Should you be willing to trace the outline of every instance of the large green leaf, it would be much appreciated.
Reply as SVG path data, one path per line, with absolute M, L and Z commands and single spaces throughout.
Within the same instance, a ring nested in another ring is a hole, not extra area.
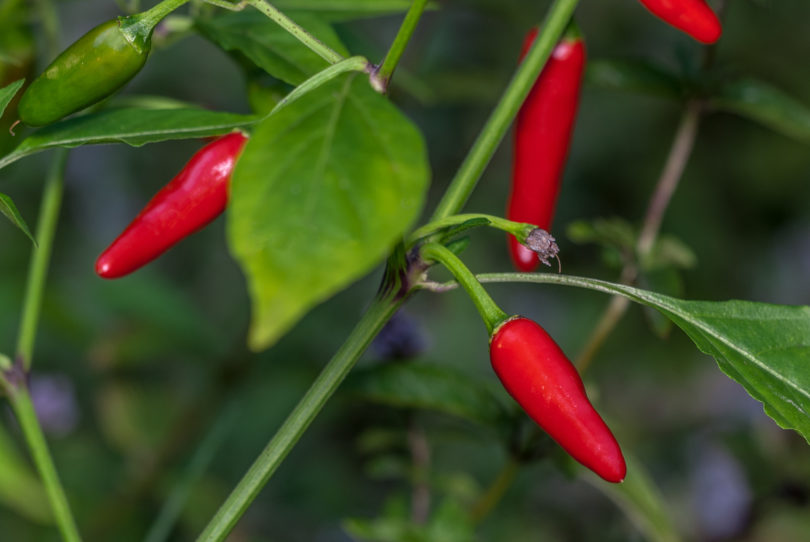
M 361 276 L 377 264 L 417 216 L 422 203 L 429 176 L 425 145 L 419 132 L 392 104 L 371 89 L 366 76 L 353 73 L 331 80 L 258 124 L 236 167 L 232 179 L 228 231 L 230 247 L 247 276 L 254 308 L 249 341 L 254 350 L 269 346 L 313 306 Z
M 282 11 L 298 11 L 315 13 L 331 20 L 339 20 L 378 16 L 403 12 L 410 7 L 412 0 L 276 0 L 272 4 Z
M 753 79 L 745 79 L 728 84 L 721 88 L 717 95 L 712 98 L 710 103 L 716 108 L 741 115 L 757 122 L 773 130 L 806 143 L 810 143 L 810 108 L 782 91 L 766 83 Z
M 13 201 L 7 194 L 0 193 L 0 212 L 4 215 L 16 226 L 36 245 L 36 242 L 26 222 L 21 215 Z
M 588 278 L 545 274 L 487 274 L 478 276 L 482 282 L 516 281 L 554 283 L 584 287 L 608 293 L 623 295 L 639 303 L 653 307 L 668 317 L 692 339 L 699 349 L 715 358 L 721 370 L 744 387 L 750 395 L 764 404 L 765 412 L 783 428 L 796 430 L 810 443 L 810 338 L 810 306 L 788 306 L 742 301 L 711 302 L 707 301 L 687 301 L 631 287 Z
M 21 79 L 11 83 L 0 90 L 0 116 L 1 118 L 6 108 L 20 88 L 23 84 L 25 80 Z
M 370 401 L 395 407 L 428 410 L 449 414 L 488 425 L 496 425 L 507 417 L 504 406 L 485 384 L 449 367 L 422 363 L 408 363 L 404 362 L 383 364 L 355 371 L 348 378 L 343 387 L 344 391 Z
M 257 117 L 230 113 L 217 112 L 193 108 L 159 109 L 124 108 L 108 110 L 72 118 L 39 129 L 26 138 L 12 151 L 0 159 L 0 169 L 22 158 L 41 151 L 58 147 L 75 147 L 83 145 L 118 142 L 134 146 L 174 139 L 198 138 L 219 135 L 255 122 Z
M 299 84 L 312 75 L 329 66 L 328 62 L 312 51 L 286 30 L 254 9 L 241 12 L 230 13 L 211 19 L 198 21 L 197 26 L 210 39 L 227 51 L 236 51 L 243 54 L 254 63 L 271 75 L 293 85 Z M 347 51 L 329 24 L 315 16 L 301 13 L 294 16 L 296 22 L 324 43 L 341 54 L 348 55 Z

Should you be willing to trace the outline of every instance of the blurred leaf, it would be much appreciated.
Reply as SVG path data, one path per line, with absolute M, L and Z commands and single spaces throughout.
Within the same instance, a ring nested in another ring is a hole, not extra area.
M 443 499 L 425 525 L 414 524 L 410 519 L 407 501 L 404 497 L 398 495 L 388 500 L 380 517 L 371 520 L 359 519 L 349 519 L 344 522 L 344 530 L 356 540 L 370 542 L 471 542 L 475 540 L 474 529 L 468 511 L 454 499 Z
M 609 219 L 580 220 L 570 223 L 566 231 L 568 237 L 572 242 L 580 244 L 595 244 L 602 249 L 602 261 L 608 268 L 619 268 L 623 266 L 631 255 L 635 253 L 635 247 L 637 234 L 634 228 L 627 220 L 617 218 Z
M 636 242 L 636 230 L 627 220 L 617 218 L 609 219 L 579 220 L 570 223 L 567 229 L 567 235 L 571 241 L 581 244 L 590 243 L 613 246 L 620 249 L 632 249 Z
M 358 370 L 350 374 L 343 386 L 345 391 L 370 401 L 398 408 L 410 408 L 435 411 L 456 416 L 487 425 L 497 426 L 506 416 L 503 406 L 489 388 L 459 371 L 443 366 L 409 362 L 407 363 L 388 363 Z
M 206 20 L 200 20 L 196 23 L 204 35 L 227 51 L 238 51 L 271 75 L 293 85 L 299 84 L 312 75 L 328 67 L 329 63 L 302 43 L 285 29 L 256 10 L 230 13 Z M 325 44 L 344 56 L 348 56 L 348 52 L 330 25 L 319 18 L 309 14 L 300 13 L 293 16 L 294 21 L 304 28 Z
M 28 237 L 35 246 L 37 245 L 36 241 L 23 217 L 22 217 L 12 199 L 7 194 L 0 193 L 0 212 L 4 215 L 18 228 Z
M 24 78 L 11 83 L 8 85 L 0 89 L 0 116 L 1 118 L 6 108 L 24 83 Z
M 392 105 L 369 86 L 367 77 L 353 73 L 331 80 L 259 123 L 238 162 L 232 180 L 228 230 L 229 246 L 248 278 L 253 307 L 249 343 L 254 350 L 267 348 L 311 308 L 372 269 L 419 214 L 429 176 L 426 152 L 420 132 Z
M 368 462 L 365 468 L 366 475 L 371 479 L 380 480 L 385 480 L 410 479 L 411 471 L 411 463 L 406 459 L 399 456 L 389 454 L 375 457 Z
M 697 257 L 690 247 L 676 237 L 671 235 L 661 235 L 656 240 L 649 254 L 642 263 L 643 269 L 651 271 L 670 268 L 689 269 L 694 268 L 697 263 Z
M 810 443 L 810 373 L 807 369 L 810 363 L 810 306 L 789 306 L 743 301 L 712 302 L 708 301 L 687 301 L 619 284 L 579 277 L 565 277 L 576 285 L 608 293 L 618 293 L 640 303 L 654 307 L 667 316 L 690 337 L 701 351 L 714 357 L 722 371 L 745 388 L 752 397 L 763 403 L 765 412 L 783 428 L 796 430 Z
M 168 434 L 180 410 L 180 405 L 175 394 L 168 385 L 151 385 L 145 382 L 134 382 L 112 381 L 99 390 L 97 413 L 101 429 L 105 437 L 114 447 L 128 455 L 150 454 L 155 453 Z
M 0 168 L 29 155 L 48 149 L 59 147 L 73 148 L 81 145 L 107 143 L 123 143 L 137 147 L 149 143 L 169 140 L 199 138 L 224 134 L 236 128 L 243 127 L 256 122 L 257 117 L 252 116 L 210 111 L 203 109 L 141 109 L 125 108 L 107 110 L 71 118 L 39 129 L 22 141 L 15 149 L 0 159 Z
M 331 20 L 345 20 L 366 17 L 370 17 L 405 12 L 411 5 L 411 0 L 276 0 L 272 4 L 282 11 L 303 11 L 317 14 Z M 428 8 L 435 7 L 435 3 L 430 2 Z
M 13 441 L 4 427 L 0 424 L 0 502 L 29 519 L 38 523 L 52 524 L 51 508 L 42 485 L 39 479 L 18 451 Z
M 633 92 L 675 99 L 681 98 L 683 94 L 682 84 L 676 76 L 661 67 L 644 60 L 610 59 L 598 59 L 589 61 L 586 72 L 586 82 L 599 87 L 626 92 Z
M 710 100 L 710 104 L 718 109 L 738 114 L 763 125 L 775 131 L 803 142 L 810 143 L 810 108 L 782 91 L 766 83 L 753 79 L 743 79 L 726 85 L 719 90 L 718 94 Z
M 571 223 L 567 229 L 567 235 L 573 242 L 581 244 L 590 243 L 598 245 L 603 249 L 605 262 L 612 267 L 623 265 L 627 259 L 636 253 L 636 247 L 638 240 L 638 229 L 626 220 L 618 218 L 610 219 L 579 220 Z M 645 257 L 641 267 L 645 270 L 660 270 L 672 268 L 691 268 L 695 266 L 697 259 L 692 249 L 675 236 L 669 235 L 660 235 L 656 240 L 649 254 Z
M 149 363 L 180 345 L 186 352 L 194 352 L 207 357 L 214 357 L 223 354 L 228 345 L 227 338 L 201 315 L 198 305 L 174 284 L 155 276 L 137 275 L 114 282 L 103 283 L 98 292 L 99 298 L 96 304 L 102 306 L 117 319 L 130 325 L 122 337 L 108 337 L 116 341 L 114 348 L 109 356 L 111 361 L 118 363 Z
M 583 478 L 595 488 L 602 492 L 624 511 L 628 517 L 649 542 L 677 542 L 681 539 L 668 512 L 668 508 L 653 481 L 640 462 L 625 450 L 624 454 L 628 465 L 628 475 L 622 484 L 607 483 L 587 469 L 578 469 Z
M 377 453 L 393 449 L 404 449 L 407 445 L 407 439 L 403 431 L 386 427 L 384 428 L 370 428 L 364 431 L 357 440 L 356 446 L 358 451 L 365 454 Z

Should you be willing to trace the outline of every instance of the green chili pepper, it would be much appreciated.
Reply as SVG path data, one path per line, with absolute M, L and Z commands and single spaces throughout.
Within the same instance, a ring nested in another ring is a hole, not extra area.
M 115 92 L 136 75 L 146 62 L 150 50 L 152 28 L 146 28 L 133 17 L 120 17 L 95 27 L 62 52 L 30 86 L 22 96 L 19 107 L 19 118 L 27 124 L 36 126 L 48 124 L 97 102 Z

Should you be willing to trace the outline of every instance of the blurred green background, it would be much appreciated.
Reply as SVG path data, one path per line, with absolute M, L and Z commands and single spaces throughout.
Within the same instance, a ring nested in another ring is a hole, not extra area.
M 142 540 L 175 485 L 194 465 L 195 449 L 212 456 L 196 478 L 169 540 L 193 540 L 349 331 L 378 285 L 380 269 L 314 310 L 267 353 L 252 354 L 244 347 L 249 310 L 244 278 L 227 251 L 222 218 L 131 277 L 105 283 L 93 273 L 93 260 L 201 144 L 193 140 L 132 148 L 121 145 L 78 148 L 70 153 L 65 193 L 37 345 L 32 388 L 66 490 L 87 540 Z M 503 498 L 473 532 L 463 513 L 501 471 L 508 457 L 502 434 L 446 414 L 380 407 L 343 390 L 334 397 L 238 525 L 231 541 L 350 541 L 348 518 L 384 522 L 408 515 L 413 484 L 429 491 L 434 530 L 422 541 L 620 541 L 645 539 L 630 515 L 601 491 L 606 488 L 567 473 L 553 457 L 523 465 Z M 684 540 L 803 541 L 810 536 L 810 466 L 806 441 L 777 427 L 739 386 L 728 379 L 676 329 L 665 340 L 652 333 L 642 311 L 633 306 L 598 355 L 584 380 L 621 443 L 646 467 L 678 532 Z M 695 252 L 697 265 L 683 273 L 683 297 L 709 300 L 740 299 L 810 305 L 810 146 L 735 115 L 716 113 L 704 117 L 693 155 L 663 223 L 663 233 L 675 235 Z M 394 79 L 391 98 L 420 126 L 428 143 L 434 180 L 426 213 L 432 209 L 510 77 L 524 33 L 544 15 L 548 2 L 472 0 L 442 2 L 424 17 Z M 673 138 L 681 111 L 678 102 L 588 84 L 585 91 L 554 226 L 566 273 L 616 280 L 619 270 L 606 264 L 599 247 L 571 243 L 565 228 L 575 220 L 618 217 L 638 225 Z M 810 107 L 809 3 L 804 0 L 729 0 L 712 78 L 750 76 L 767 81 Z M 464 293 L 415 295 L 389 340 L 407 342 L 407 357 L 455 368 L 498 389 L 489 365 L 485 329 Z M 167 96 L 220 110 L 249 112 L 244 79 L 237 65 L 211 43 L 193 35 L 154 50 L 149 62 L 123 93 Z M 650 15 L 635 0 L 582 1 L 577 18 L 587 42 L 589 59 L 647 59 L 681 75 L 696 73 L 702 47 Z M 609 299 L 598 293 L 541 285 L 497 285 L 488 289 L 505 311 L 533 317 L 549 331 L 572 358 L 578 353 Z M 31 247 L 30 242 L 6 221 L 0 223 L 0 352 L 12 352 Z M 0 491 L 0 539 L 16 542 L 58 540 L 57 532 L 42 520 L 40 495 Z M 24 160 L 0 172 L 0 187 L 34 226 L 47 159 Z M 335 25 L 351 52 L 381 59 L 402 17 L 386 16 Z M 506 138 L 466 209 L 503 215 L 510 176 L 511 142 Z M 68 1 L 57 4 L 65 46 L 96 24 L 121 12 L 113 2 Z M 506 271 L 510 268 L 503 234 L 477 229 L 463 258 L 474 271 Z M 0 420 L 18 456 L 25 453 L 9 409 L 1 406 Z M 415 437 L 431 450 L 424 472 L 416 472 L 409 462 Z M 378 365 L 391 349 L 378 346 L 364 356 L 360 367 Z M 38 53 L 37 70 L 47 65 L 47 55 Z M 40 27 L 35 26 L 37 47 L 44 48 Z

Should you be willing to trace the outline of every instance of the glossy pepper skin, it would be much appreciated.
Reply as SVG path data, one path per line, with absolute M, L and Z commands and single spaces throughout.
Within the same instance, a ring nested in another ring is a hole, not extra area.
M 508 392 L 535 422 L 575 459 L 607 481 L 617 483 L 625 478 L 626 466 L 620 447 L 608 427 L 590 403 L 580 376 L 560 348 L 541 326 L 531 320 L 521 317 L 516 317 L 505 322 L 493 333 L 490 344 L 490 355 L 493 368 Z
M 639 0 L 650 12 L 664 21 L 689 35 L 696 40 L 705 44 L 711 44 L 717 41 L 723 32 L 720 21 L 705 0 Z
M 29 87 L 22 96 L 19 107 L 20 120 L 27 124 L 35 126 L 49 124 L 97 102 L 113 93 L 135 76 L 146 62 L 151 46 L 151 37 L 140 40 L 129 37 L 120 26 L 126 22 L 126 18 L 119 18 L 104 23 L 92 29 L 62 52 Z
M 563 38 L 554 50 L 517 115 L 514 133 L 514 148 L 512 184 L 507 209 L 507 218 L 514 221 L 532 223 L 545 230 L 550 230 L 560 186 L 573 132 L 585 64 L 585 45 L 580 37 L 570 35 Z M 508 236 L 509 250 L 514 266 L 520 271 L 529 272 L 534 270 L 539 262 L 535 253 L 518 242 L 513 236 Z M 525 55 L 537 35 L 536 28 L 526 36 L 521 57 Z
M 153 260 L 182 239 L 202 228 L 222 213 L 227 203 L 229 183 L 234 166 L 247 140 L 243 134 L 235 132 L 207 144 L 193 156 L 176 177 L 157 193 L 117 239 L 100 255 L 96 263 L 96 273 L 103 278 L 112 279 L 127 275 Z

